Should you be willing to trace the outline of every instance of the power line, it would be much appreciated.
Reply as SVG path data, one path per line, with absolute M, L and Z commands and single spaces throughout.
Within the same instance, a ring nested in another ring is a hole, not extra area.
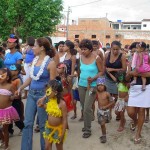
M 103 0 L 98 0 L 96 1 L 91 2 L 78 5 L 72 6 L 69 7 L 77 7 L 86 5 L 94 3 L 101 1 Z

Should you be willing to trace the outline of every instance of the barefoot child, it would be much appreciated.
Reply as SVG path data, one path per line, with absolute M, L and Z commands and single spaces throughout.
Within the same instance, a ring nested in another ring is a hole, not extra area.
M 63 90 L 61 85 L 60 81 L 55 80 L 51 80 L 47 86 L 46 91 L 46 96 L 42 98 L 38 101 L 38 106 L 41 107 L 45 108 L 46 111 L 48 115 L 48 119 L 45 125 L 45 131 L 43 134 L 43 135 L 45 139 L 45 150 L 51 150 L 52 148 L 52 143 L 56 144 L 57 150 L 63 150 L 63 143 L 66 135 L 67 117 L 67 110 L 66 105 L 62 98 L 61 94 Z M 48 101 L 46 105 L 44 104 L 43 104 L 46 97 L 47 97 Z
M 120 124 L 118 129 L 117 130 L 118 132 L 122 132 L 124 130 L 125 122 L 126 122 L 124 112 L 125 114 L 125 108 L 127 105 L 128 95 L 129 85 L 126 81 L 125 79 L 126 77 L 126 72 L 124 71 L 119 71 L 117 74 L 117 78 L 112 75 L 112 74 L 108 72 L 112 79 L 116 82 L 118 82 L 118 99 L 116 103 L 114 108 L 115 110 L 116 115 L 120 115 Z
M 104 77 L 100 77 L 99 79 L 98 77 L 97 84 L 97 89 L 98 109 L 97 111 L 98 123 L 101 125 L 102 135 L 100 138 L 101 143 L 106 143 L 107 139 L 106 138 L 106 128 L 105 124 L 107 120 L 108 123 L 110 120 L 110 108 L 114 103 L 114 102 L 109 93 L 107 91 L 106 93 L 105 79 Z
M 74 110 L 74 114 L 71 118 L 73 121 L 76 117 L 77 119 L 77 101 L 80 101 L 78 89 L 78 78 L 77 69 L 74 74 L 73 81 L 72 94 L 73 92 L 73 100 Z M 78 120 L 81 121 L 83 120 L 83 112 L 81 108 L 81 118 Z
M 11 106 L 14 98 L 13 93 L 14 91 L 11 82 L 11 74 L 9 70 L 7 69 L 0 69 L 0 125 L 2 126 L 1 139 L 2 139 L 1 148 L 4 148 L 4 150 L 8 150 L 9 148 L 9 134 L 8 130 L 9 124 L 10 124 L 14 121 L 18 121 L 19 119 L 18 113 L 17 112 L 13 106 Z

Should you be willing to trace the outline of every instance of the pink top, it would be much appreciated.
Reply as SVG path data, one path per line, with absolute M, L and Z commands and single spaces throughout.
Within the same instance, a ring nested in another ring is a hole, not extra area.
M 142 52 L 142 58 L 143 56 L 142 65 L 140 65 L 140 59 L 138 55 L 137 53 L 136 63 L 136 66 L 137 70 L 139 73 L 143 73 L 150 72 L 150 66 L 149 61 L 149 57 L 148 53 L 144 52 Z
M 0 89 L 0 95 L 11 96 L 12 94 L 12 92 L 6 89 Z

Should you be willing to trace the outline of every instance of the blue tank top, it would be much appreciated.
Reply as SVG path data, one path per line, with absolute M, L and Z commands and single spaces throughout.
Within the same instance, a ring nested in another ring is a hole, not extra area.
M 79 84 L 77 85 L 85 87 L 89 86 L 88 85 L 87 78 L 90 77 L 92 78 L 96 76 L 98 73 L 99 72 L 98 69 L 96 62 L 96 59 L 94 62 L 90 64 L 83 64 L 81 58 L 80 60 L 80 75 Z M 96 80 L 92 82 L 90 86 L 93 87 L 97 86 L 96 85 Z
M 47 71 L 47 67 L 50 61 L 51 61 L 51 57 L 47 62 L 45 67 L 44 70 L 43 74 L 40 76 L 39 80 L 33 80 L 33 78 L 30 85 L 30 89 L 37 90 L 41 90 L 45 89 L 46 84 L 47 84 L 50 79 L 50 75 L 48 69 Z M 38 71 L 39 73 L 40 67 L 41 66 L 35 66 L 34 69 L 34 75 L 37 75 Z

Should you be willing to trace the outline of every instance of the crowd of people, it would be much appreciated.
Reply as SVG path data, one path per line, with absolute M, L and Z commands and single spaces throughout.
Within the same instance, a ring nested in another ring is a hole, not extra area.
M 13 126 L 13 122 L 21 131 L 17 134 L 22 135 L 21 150 L 32 150 L 32 145 L 34 122 L 36 122 L 35 132 L 40 132 L 40 140 L 41 150 L 52 150 L 52 143 L 56 144 L 57 150 L 63 150 L 63 142 L 65 142 L 67 130 L 72 130 L 69 128 L 68 115 L 69 111 L 74 111 L 73 115 L 70 119 L 77 119 L 77 102 L 80 102 L 81 108 L 81 116 L 79 120 L 83 122 L 82 132 L 83 132 L 82 138 L 89 138 L 91 135 L 92 121 L 95 120 L 95 101 L 98 101 L 97 119 L 101 127 L 102 134 L 100 137 L 100 143 L 107 143 L 106 128 L 106 123 L 109 123 L 115 111 L 117 121 L 120 121 L 117 131 L 121 132 L 125 130 L 125 125 L 126 121 L 125 114 L 125 110 L 131 119 L 130 128 L 132 131 L 136 130 L 135 135 L 133 140 L 135 144 L 139 144 L 142 139 L 141 133 L 143 124 L 149 121 L 149 111 L 150 103 L 149 99 L 150 93 L 150 66 L 149 45 L 143 42 L 135 42 L 130 45 L 126 45 L 124 49 L 119 41 L 113 41 L 111 44 L 107 43 L 105 48 L 101 48 L 100 43 L 98 40 L 83 39 L 80 42 L 77 38 L 73 41 L 68 40 L 59 42 L 55 47 L 52 44 L 52 40 L 48 37 L 43 37 L 35 39 L 34 37 L 28 37 L 25 43 L 20 46 L 19 40 L 17 36 L 11 33 L 6 43 L 5 41 L 0 48 L 0 141 L 1 139 L 0 147 L 6 150 L 9 150 L 9 137 L 13 135 L 14 131 Z M 27 99 L 25 110 L 22 99 Z

